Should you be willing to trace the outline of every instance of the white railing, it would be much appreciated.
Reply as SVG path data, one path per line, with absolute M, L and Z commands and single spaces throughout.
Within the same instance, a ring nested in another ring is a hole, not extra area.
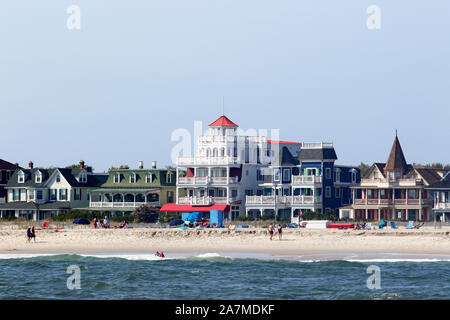
M 95 208 L 135 208 L 139 207 L 143 205 L 155 206 L 159 206 L 161 202 L 157 201 L 153 201 L 155 202 L 92 202 L 90 203 L 90 207 Z
M 178 180 L 178 184 L 190 184 L 188 185 L 200 184 L 204 185 L 205 184 L 227 184 L 227 177 L 201 177 L 195 176 L 197 177 L 179 177 Z M 229 177 L 228 182 L 229 183 L 237 183 L 238 181 L 238 177 Z
M 311 143 L 307 143 L 303 142 L 302 145 L 302 149 L 318 149 L 327 148 L 331 148 L 333 147 L 333 143 L 329 142 L 323 142 Z
M 322 201 L 320 197 L 308 196 L 277 196 L 275 204 L 275 196 L 246 196 L 246 204 L 249 205 L 255 204 L 256 205 L 276 205 L 274 204 L 281 205 L 292 205 L 313 204 L 320 204 Z
M 421 179 L 400 179 L 394 180 L 382 178 L 372 179 L 367 179 L 367 178 L 361 180 L 361 185 L 362 187 L 367 186 L 388 187 L 393 186 L 410 187 L 419 186 L 423 185 L 423 180 Z
M 227 204 L 228 197 L 206 197 L 194 196 L 192 197 L 179 197 L 178 200 L 178 204 L 200 205 L 224 204 Z M 235 199 L 234 198 L 230 198 L 230 202 L 234 201 Z
M 296 175 L 292 176 L 292 184 L 294 185 L 313 184 L 321 184 L 322 182 L 322 178 L 321 176 L 317 176 L 309 175 L 311 176 L 306 175 L 300 176 L 294 176 Z
M 177 162 L 178 166 L 187 165 L 196 165 L 205 164 L 218 165 L 223 164 L 221 165 L 230 164 L 234 164 L 238 163 L 238 158 L 236 157 L 227 156 L 209 157 L 195 156 L 193 157 L 178 157 Z
M 436 209 L 447 210 L 447 209 L 450 210 L 450 203 L 438 203 L 436 207 Z
M 385 199 L 379 198 L 381 199 L 355 199 L 354 201 L 354 205 L 407 205 L 425 205 L 430 200 L 426 199 L 394 199 L 388 198 L 390 199 Z

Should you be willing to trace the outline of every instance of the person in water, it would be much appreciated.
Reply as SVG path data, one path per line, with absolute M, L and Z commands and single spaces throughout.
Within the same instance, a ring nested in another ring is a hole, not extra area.
M 274 231 L 274 228 L 272 224 L 271 223 L 268 227 L 268 231 L 270 236 L 270 240 L 272 240 Z
M 282 240 L 282 227 L 279 223 L 277 228 L 278 232 L 279 240 Z

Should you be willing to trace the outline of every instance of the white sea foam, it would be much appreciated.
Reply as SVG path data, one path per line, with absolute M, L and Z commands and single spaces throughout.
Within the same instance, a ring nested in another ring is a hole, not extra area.
M 54 256 L 61 255 L 59 254 L 0 254 L 0 259 L 19 259 L 34 258 L 39 257 Z

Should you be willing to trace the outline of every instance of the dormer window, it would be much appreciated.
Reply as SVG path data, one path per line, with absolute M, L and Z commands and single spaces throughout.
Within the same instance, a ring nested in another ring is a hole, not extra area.
M 24 183 L 24 177 L 25 179 L 24 171 L 23 173 L 22 171 L 18 173 L 18 183 Z
M 35 183 L 42 183 L 42 176 L 41 172 L 37 172 L 35 176 Z
M 136 174 L 135 173 L 131 173 L 130 176 L 130 183 L 135 183 L 136 181 Z
M 146 183 L 152 183 L 153 178 L 152 180 L 152 174 L 150 173 L 149 172 L 146 176 Z
M 115 175 L 114 173 L 114 183 L 119 183 L 120 181 L 120 174 L 116 173 Z
M 87 181 L 87 174 L 84 172 L 82 172 L 79 176 L 79 182 L 82 183 L 86 183 Z
M 60 174 L 57 174 L 56 178 L 56 182 L 59 183 L 61 180 Z

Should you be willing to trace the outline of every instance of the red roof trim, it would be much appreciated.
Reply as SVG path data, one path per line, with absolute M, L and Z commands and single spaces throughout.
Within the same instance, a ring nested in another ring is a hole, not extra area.
M 160 210 L 160 212 L 208 212 L 212 210 L 220 210 L 226 212 L 230 211 L 229 210 L 229 206 L 225 204 L 220 204 L 208 206 L 200 206 L 184 205 L 180 205 L 173 203 L 170 203 L 163 205 Z
M 296 144 L 300 145 L 303 143 L 297 142 L 282 141 L 272 140 L 267 140 L 268 143 L 272 143 L 285 144 Z
M 223 115 L 220 117 L 215 121 L 208 126 L 213 127 L 222 127 L 226 126 L 231 127 L 238 127 L 238 125 L 237 125 L 227 118 L 227 117 Z

